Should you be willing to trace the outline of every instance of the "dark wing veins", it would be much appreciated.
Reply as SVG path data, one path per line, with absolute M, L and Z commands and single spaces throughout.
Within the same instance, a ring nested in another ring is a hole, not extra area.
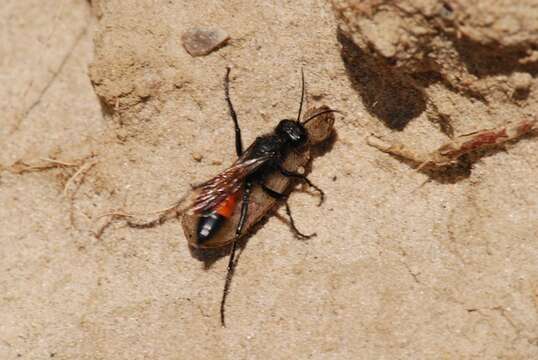
M 230 195 L 239 191 L 246 177 L 259 168 L 269 160 L 271 156 L 265 156 L 247 159 L 247 156 L 242 156 L 230 167 L 223 171 L 213 178 L 201 184 L 194 189 L 198 194 L 195 199 L 191 209 L 198 214 L 213 209 Z

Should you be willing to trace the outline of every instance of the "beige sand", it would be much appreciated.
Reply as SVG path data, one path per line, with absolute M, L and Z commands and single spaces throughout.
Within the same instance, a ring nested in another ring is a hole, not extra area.
M 538 357 L 538 139 L 527 137 L 510 148 L 479 159 L 468 177 L 426 182 L 428 176 L 367 145 L 364 139 L 372 133 L 428 151 L 448 140 L 426 111 L 418 111 L 401 133 L 390 129 L 372 112 L 378 93 L 356 88 L 342 59 L 335 17 L 329 4 L 320 0 L 275 2 L 243 0 L 213 1 L 70 1 L 7 0 L 0 9 L 3 39 L 0 46 L 1 166 L 8 167 L 19 160 L 35 165 L 42 157 L 72 162 L 95 153 L 95 165 L 66 184 L 83 165 L 21 174 L 4 171 L 0 174 L 0 286 L 0 359 L 176 359 L 199 358 L 226 359 L 309 358 L 318 359 L 397 358 L 502 358 L 529 359 Z M 220 259 L 208 269 L 190 254 L 179 222 L 172 221 L 151 230 L 133 230 L 116 221 L 98 239 L 93 235 L 107 219 L 98 217 L 112 210 L 150 211 L 168 206 L 192 184 L 213 175 L 234 160 L 233 131 L 223 97 L 222 81 L 227 64 L 233 67 L 232 94 L 247 144 L 262 132 L 271 130 L 279 119 L 295 114 L 298 105 L 300 68 L 304 67 L 311 106 L 327 104 L 348 114 L 336 125 L 339 137 L 330 150 L 314 161 L 310 179 L 326 191 L 327 202 L 319 209 L 316 198 L 300 191 L 292 195 L 291 203 L 299 228 L 318 232 L 310 241 L 297 241 L 283 222 L 273 216 L 249 241 L 241 256 L 228 301 L 227 328 L 220 328 L 218 312 L 227 258 Z M 455 134 L 514 121 L 521 112 L 537 113 L 536 79 L 531 79 L 530 96 L 509 106 L 494 97 L 489 105 L 435 86 L 431 93 L 437 103 L 446 98 Z M 180 46 L 181 33 L 194 26 L 219 26 L 232 36 L 228 45 L 205 57 L 193 58 Z

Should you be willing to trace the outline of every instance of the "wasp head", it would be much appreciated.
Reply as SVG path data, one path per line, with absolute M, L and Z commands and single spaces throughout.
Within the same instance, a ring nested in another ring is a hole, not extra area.
M 285 119 L 280 121 L 276 128 L 276 134 L 286 141 L 287 144 L 293 147 L 297 147 L 305 144 L 308 138 L 308 135 L 306 130 L 302 124 L 293 120 Z

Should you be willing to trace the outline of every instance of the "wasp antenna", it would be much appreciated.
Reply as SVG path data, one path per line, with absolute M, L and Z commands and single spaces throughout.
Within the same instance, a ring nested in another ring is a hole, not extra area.
M 305 93 L 305 89 L 304 72 L 302 66 L 301 69 L 301 82 L 302 84 L 301 97 L 299 110 L 296 122 L 300 122 L 300 120 L 302 109 Z
M 303 122 L 301 123 L 304 125 L 313 119 L 324 114 L 329 113 L 338 113 L 343 115 L 343 113 L 341 111 L 332 109 L 328 109 L 330 110 L 325 110 L 313 115 L 307 119 Z

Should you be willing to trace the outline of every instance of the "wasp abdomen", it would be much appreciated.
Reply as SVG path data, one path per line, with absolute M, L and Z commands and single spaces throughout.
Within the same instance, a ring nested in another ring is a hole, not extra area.
M 225 217 L 221 215 L 214 211 L 201 215 L 198 222 L 197 235 L 197 243 L 202 244 L 213 237 L 214 235 L 220 228 L 225 219 Z
M 224 221 L 232 216 L 237 202 L 238 193 L 229 196 L 223 201 L 213 210 L 203 213 L 198 220 L 197 233 L 197 243 L 202 244 L 212 238 L 218 231 L 221 227 Z

